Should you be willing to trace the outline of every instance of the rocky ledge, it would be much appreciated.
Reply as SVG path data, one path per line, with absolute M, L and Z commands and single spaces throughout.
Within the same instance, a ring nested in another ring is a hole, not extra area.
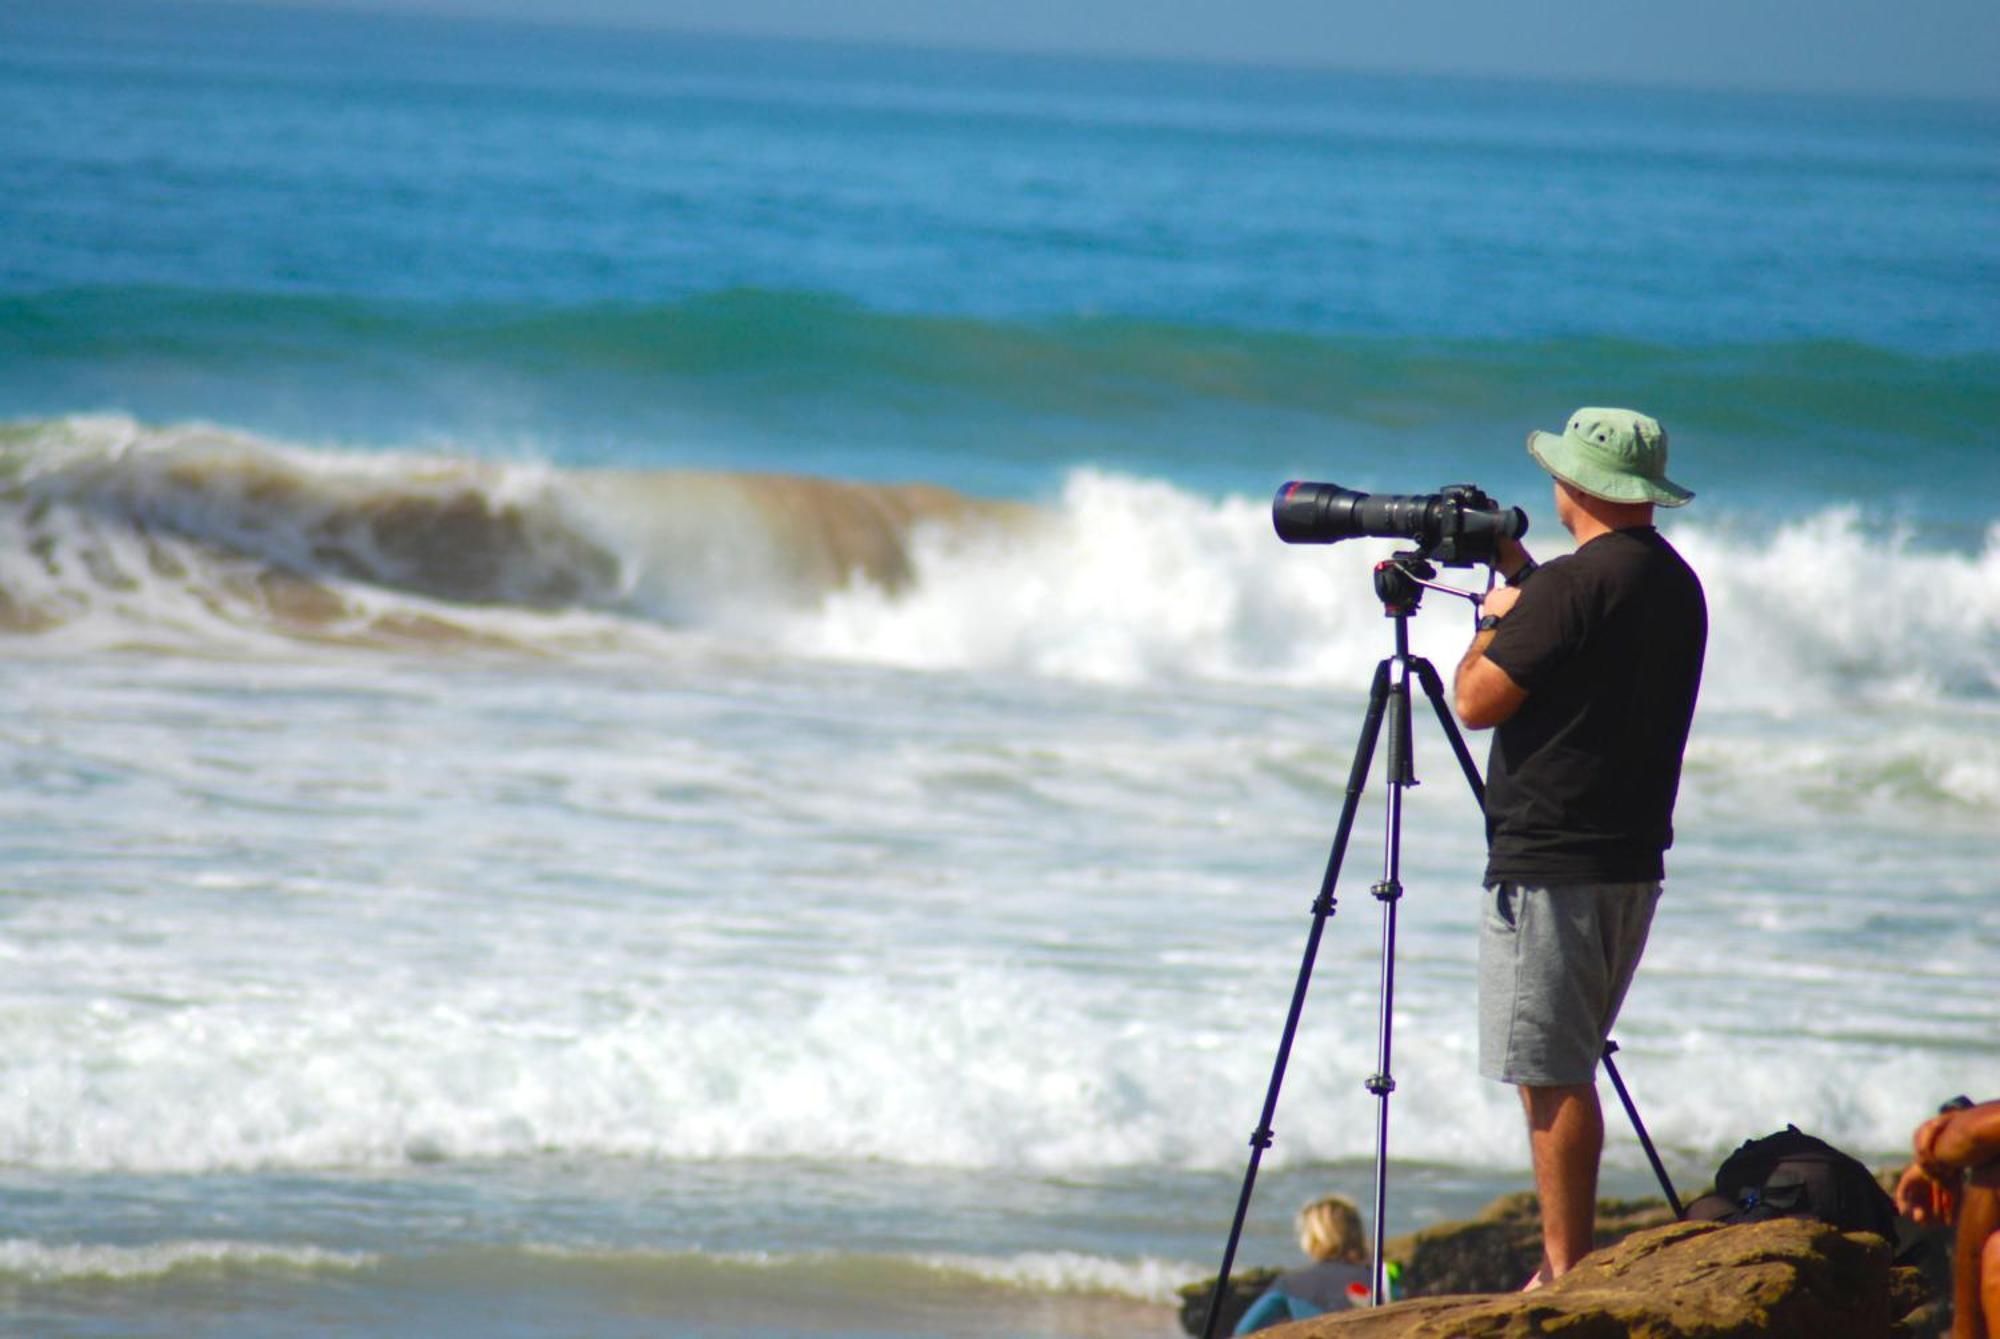
M 1642 1231 L 1591 1257 L 1560 1280 L 1534 1293 L 1420 1298 L 1384 1308 L 1325 1317 L 1267 1331 L 1275 1339 L 1490 1339 L 1552 1334 L 1660 1339 L 1747 1339 L 1751 1336 L 1813 1336 L 1817 1339 L 1877 1339 L 1906 1332 L 1898 1322 L 1929 1299 L 1914 1270 L 1893 1268 L 1889 1243 L 1869 1233 L 1842 1233 L 1827 1225 L 1801 1218 L 1724 1227 L 1705 1223 L 1678 1223 Z
M 1472 1221 L 1440 1225 L 1385 1242 L 1385 1255 L 1401 1266 L 1400 1293 L 1404 1298 L 1516 1291 L 1539 1267 L 1543 1249 L 1539 1204 L 1534 1192 L 1523 1191 L 1493 1201 Z M 1662 1200 L 1599 1201 L 1595 1221 L 1594 1250 L 1601 1250 L 1639 1231 L 1674 1222 L 1673 1213 Z
M 1848 1234 L 1813 1220 L 1789 1219 L 1734 1226 L 1674 1222 L 1664 1203 L 1602 1202 L 1598 1213 L 1597 1250 L 1563 1280 L 1529 1295 L 1511 1291 L 1533 1272 L 1541 1251 L 1538 1206 L 1531 1192 L 1502 1197 L 1471 1222 L 1445 1225 L 1388 1241 L 1384 1253 L 1400 1265 L 1403 1300 L 1382 1310 L 1346 1312 L 1263 1331 L 1274 1339 L 1445 1339 L 1481 1339 L 1561 1333 L 1579 1339 L 1749 1339 L 1753 1336 L 1812 1336 L 1816 1339 L 1915 1339 L 1940 1333 L 1939 1290 L 1948 1294 L 1949 1233 L 1938 1233 L 1913 1251 L 1927 1268 L 1893 1266 L 1891 1244 L 1869 1233 Z M 1220 1330 L 1224 1334 L 1275 1271 L 1235 1276 Z M 1208 1284 L 1185 1288 L 1183 1323 L 1191 1335 L 1202 1331 Z
M 1331 1315 L 1259 1332 L 1280 1339 L 1508 1339 L 1555 1334 L 1594 1339 L 1747 1339 L 1753 1336 L 1812 1336 L 1816 1339 L 1873 1339 L 1917 1333 L 1904 1320 L 1930 1300 L 1914 1269 L 1893 1267 L 1889 1243 L 1869 1233 L 1847 1233 L 1811 1220 L 1783 1219 L 1728 1227 L 1705 1223 L 1676 1223 L 1640 1231 L 1597 1253 L 1557 1282 L 1531 1293 L 1420 1297 L 1383 1308 Z

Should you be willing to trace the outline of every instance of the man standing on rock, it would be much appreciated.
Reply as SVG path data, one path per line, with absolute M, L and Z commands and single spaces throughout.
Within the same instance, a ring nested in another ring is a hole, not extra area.
M 1531 432 L 1527 450 L 1552 477 L 1557 517 L 1578 543 L 1575 553 L 1538 566 L 1516 541 L 1502 543 L 1499 567 L 1508 584 L 1485 597 L 1474 639 L 1456 672 L 1456 708 L 1468 729 L 1495 728 L 1484 795 L 1489 849 L 1479 960 L 1480 1072 L 1521 1088 L 1543 1221 L 1544 1259 L 1528 1287 L 1559 1277 L 1591 1249 L 1603 1124 L 1594 1081 L 1603 1047 L 1640 957 L 1661 887 L 1682 758 L 1699 684 L 1708 624 L 1700 581 L 1652 524 L 1654 507 L 1683 505 L 1693 494 L 1666 479 L 1667 436 L 1655 420 L 1628 410 L 1585 408 L 1559 434 Z

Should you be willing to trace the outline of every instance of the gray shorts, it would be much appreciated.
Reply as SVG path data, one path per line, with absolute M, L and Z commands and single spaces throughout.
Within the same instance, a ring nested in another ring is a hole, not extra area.
M 1644 947 L 1662 884 L 1647 881 L 1543 887 L 1501 883 L 1486 888 L 1479 947 L 1479 1069 L 1485 1077 L 1519 1085 L 1564 1086 L 1593 1083 L 1600 1056 Z

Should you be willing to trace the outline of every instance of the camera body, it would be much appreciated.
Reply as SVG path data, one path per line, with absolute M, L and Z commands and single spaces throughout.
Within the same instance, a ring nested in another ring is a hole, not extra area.
M 1528 518 L 1520 507 L 1502 508 L 1485 492 L 1473 484 L 1448 484 L 1435 493 L 1412 495 L 1370 495 L 1329 483 L 1292 481 L 1279 488 L 1273 503 L 1273 523 L 1279 537 L 1287 543 L 1332 543 L 1361 536 L 1408 539 L 1418 544 L 1418 555 L 1451 568 L 1496 563 L 1498 542 L 1504 537 L 1518 538 L 1528 531 Z

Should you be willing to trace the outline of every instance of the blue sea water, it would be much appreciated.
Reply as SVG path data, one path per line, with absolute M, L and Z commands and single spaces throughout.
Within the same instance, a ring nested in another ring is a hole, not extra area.
M 1803 470 L 1811 499 L 1933 492 L 1896 476 L 1914 436 L 1932 476 L 1995 481 L 1983 426 L 1999 340 L 1993 108 L 1482 84 L 746 43 L 263 11 L 89 6 L 10 12 L 4 255 L 7 402 L 22 416 L 110 406 L 153 420 L 198 417 L 307 440 L 381 445 L 433 440 L 591 463 L 762 465 L 1042 495 L 1079 458 L 1234 492 L 1247 474 L 1347 467 L 1413 490 L 1441 465 L 1486 465 L 1494 433 L 1639 382 L 1668 424 L 1704 444 L 1703 466 L 1780 493 Z M 1861 489 L 1818 476 L 1828 455 L 1862 474 Z
M 1529 509 L 1543 556 L 1565 547 L 1521 438 L 1585 403 L 1635 403 L 1666 421 L 1694 505 L 1665 524 L 1707 583 L 1715 628 L 1660 925 L 1620 1030 L 1628 1077 L 1685 1188 L 1739 1141 L 1791 1120 L 1884 1161 L 1939 1099 L 2000 1088 L 2000 838 L 2000 110 L 1988 105 L 1776 97 L 773 43 L 279 9 L 92 1 L 0 9 L 0 672 L 12 711 L 0 731 L 0 1321 L 33 1334 L 1172 1334 L 1171 1290 L 1218 1258 L 1384 624 L 1366 574 L 1381 545 L 1291 550 L 1271 535 L 1265 500 L 1292 476 L 1405 493 L 1469 479 Z M 1439 740 L 1420 735 L 1399 969 L 1392 1232 L 1467 1212 L 1527 1179 L 1513 1099 L 1472 1074 L 1470 947 L 1481 831 Z M 1354 888 L 1333 923 L 1253 1222 L 1248 1263 L 1283 1263 L 1290 1209 L 1330 1186 L 1367 1198 L 1373 1133 L 1375 910 Z M 1463 607 L 1433 595 L 1413 635 L 1443 666 L 1463 644 Z M 1609 1187 L 1647 1190 L 1637 1150 L 1614 1132 Z

